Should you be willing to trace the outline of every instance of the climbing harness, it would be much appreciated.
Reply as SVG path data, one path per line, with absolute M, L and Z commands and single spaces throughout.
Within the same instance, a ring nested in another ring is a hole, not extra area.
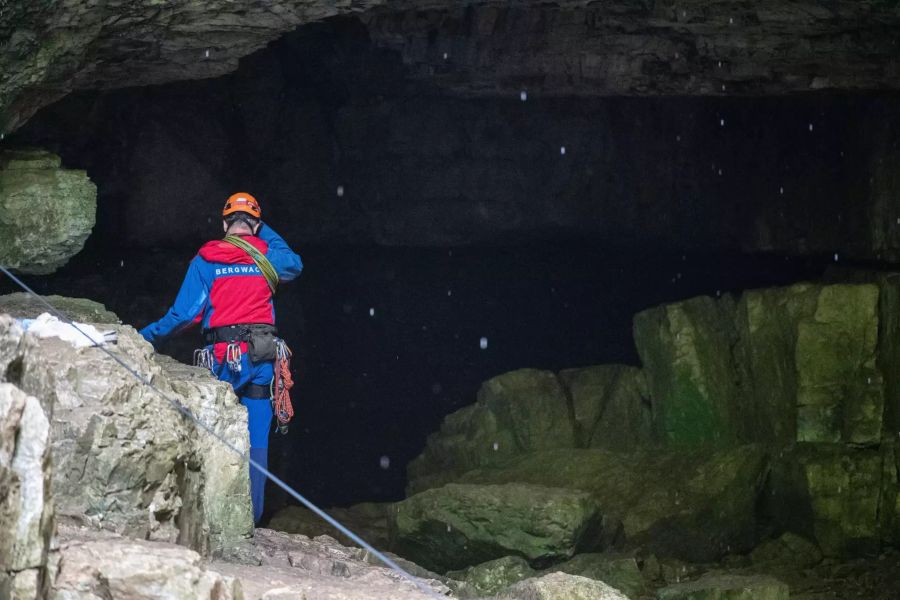
M 148 377 L 141 374 L 121 358 L 102 345 L 96 345 L 95 347 L 103 352 L 133 376 L 141 383 L 149 388 L 166 401 L 175 409 L 213 437 L 229 450 L 248 462 L 249 466 L 264 475 L 288 494 L 370 553 L 392 570 L 415 586 L 426 595 L 437 600 L 444 600 L 444 597 L 402 568 L 393 560 L 378 550 L 320 508 L 233 444 L 226 439 L 211 426 L 196 416 L 194 412 L 177 399 L 160 390 Z M 55 315 L 73 327 L 83 336 L 92 339 L 89 335 L 69 318 L 29 287 L 5 267 L 0 264 L 0 271 L 30 295 L 46 306 Z
M 272 382 L 272 395 L 273 409 L 277 422 L 276 430 L 283 435 L 288 432 L 288 425 L 294 415 L 290 394 L 290 390 L 294 384 L 290 370 L 290 361 L 292 352 L 283 339 L 276 338 L 276 355 L 274 367 L 274 376 Z
M 276 293 L 279 280 L 277 272 L 269 260 L 258 250 L 248 242 L 239 236 L 233 235 L 228 235 L 222 240 L 246 252 L 252 259 L 266 280 L 272 294 Z

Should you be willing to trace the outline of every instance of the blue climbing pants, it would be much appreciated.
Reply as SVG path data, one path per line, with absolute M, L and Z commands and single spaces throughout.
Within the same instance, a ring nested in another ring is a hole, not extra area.
M 241 392 L 247 384 L 270 385 L 274 375 L 273 362 L 269 361 L 256 364 L 251 362 L 245 352 L 241 359 L 240 371 L 232 370 L 228 364 L 214 362 L 214 372 L 220 380 L 227 382 L 233 387 L 241 402 L 247 408 L 250 443 L 250 459 L 268 469 L 268 439 L 271 428 L 273 413 L 270 399 L 249 398 L 242 396 Z M 255 523 L 259 522 L 263 512 L 266 476 L 250 465 L 250 480 L 251 496 Z

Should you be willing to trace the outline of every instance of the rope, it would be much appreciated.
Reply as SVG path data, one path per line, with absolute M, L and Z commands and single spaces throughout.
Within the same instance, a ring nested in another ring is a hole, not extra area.
M 290 360 L 293 353 L 282 339 L 276 342 L 276 359 L 274 365 L 274 374 L 271 386 L 277 421 L 279 425 L 279 430 L 283 433 L 287 432 L 287 425 L 294 416 L 290 395 L 290 390 L 294 384 L 290 370 Z
M 91 341 L 95 347 L 101 350 L 144 385 L 149 388 L 169 403 L 179 412 L 215 438 L 224 446 L 233 452 L 295 499 L 353 541 L 369 552 L 393 571 L 416 586 L 420 591 L 433 598 L 445 600 L 445 597 L 439 594 L 402 568 L 393 560 L 375 548 L 324 511 L 267 469 L 232 444 L 213 429 L 179 401 L 171 397 L 154 385 L 150 379 L 142 375 L 118 356 L 104 346 L 95 344 L 92 338 L 65 315 L 14 275 L 5 267 L 0 264 L 0 270 L 15 283 L 30 295 L 44 305 L 55 315 Z
M 253 246 L 245 240 L 238 236 L 234 235 L 226 235 L 223 241 L 241 249 L 251 257 L 265 278 L 272 294 L 275 295 L 279 279 L 277 272 L 269 260 Z

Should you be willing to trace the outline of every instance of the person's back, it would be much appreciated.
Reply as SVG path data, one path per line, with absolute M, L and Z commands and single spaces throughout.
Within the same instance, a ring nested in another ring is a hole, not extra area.
M 260 206 L 250 194 L 240 193 L 230 197 L 223 211 L 223 225 L 227 239 L 211 241 L 203 245 L 191 263 L 184 281 L 172 307 L 163 318 L 139 331 L 150 342 L 154 344 L 197 323 L 201 325 L 207 346 L 199 352 L 203 364 L 209 367 L 219 379 L 230 383 L 248 411 L 251 457 L 263 466 L 267 465 L 268 437 L 273 415 L 271 403 L 276 339 L 273 295 L 276 282 L 294 279 L 302 270 L 302 261 L 270 227 L 262 223 Z M 265 477 L 255 469 L 251 469 L 251 491 L 256 522 L 262 516 Z M 277 275 L 277 281 L 269 281 Z

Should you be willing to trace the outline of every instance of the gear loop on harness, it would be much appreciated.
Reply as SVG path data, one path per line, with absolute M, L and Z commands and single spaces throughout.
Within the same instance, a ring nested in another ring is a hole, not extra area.
M 198 367 L 207 369 L 213 372 L 214 370 L 214 356 L 208 347 L 194 350 L 193 364 Z

